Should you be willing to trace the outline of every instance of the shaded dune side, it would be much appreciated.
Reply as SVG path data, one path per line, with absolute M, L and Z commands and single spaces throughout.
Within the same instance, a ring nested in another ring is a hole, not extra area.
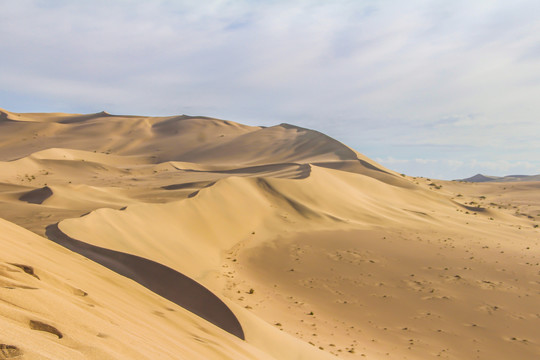
M 357 159 L 356 153 L 352 150 L 338 141 L 316 131 L 285 124 L 262 128 L 219 141 L 195 147 L 182 154 L 175 160 L 206 164 L 218 163 L 228 165 L 255 166 L 282 163 L 308 163 L 326 161 L 353 160 Z
M 243 340 L 245 339 L 242 327 L 235 315 L 219 298 L 203 286 L 190 278 L 168 267 L 145 258 L 99 247 L 71 238 L 60 230 L 57 223 L 47 226 L 46 234 L 49 239 L 114 271 L 121 275 L 133 280 L 157 294 L 171 301 L 206 320 Z
M 309 164 L 285 163 L 275 163 L 277 164 L 259 165 L 246 167 L 226 169 L 211 169 L 207 170 L 183 169 L 184 171 L 195 172 L 208 172 L 220 174 L 237 175 L 250 175 L 274 177 L 280 177 L 292 179 L 305 179 L 310 175 L 311 169 Z M 173 166 L 177 167 L 173 163 Z
M 265 128 L 242 125 L 231 121 L 202 117 L 183 116 L 160 117 L 143 117 L 112 115 L 104 112 L 93 114 L 15 114 L 0 110 L 0 160 L 7 161 L 29 157 L 45 160 L 84 160 L 110 165 L 117 165 L 127 160 L 117 156 L 129 156 L 129 164 L 158 164 L 166 162 L 186 162 L 178 169 L 208 171 L 227 175 L 260 174 L 301 179 L 308 176 L 306 164 L 313 163 L 325 167 L 368 175 L 388 183 L 395 183 L 395 173 L 364 157 L 340 142 L 320 132 L 287 124 L 283 124 Z M 15 133 L 26 139 L 24 143 L 11 141 Z M 114 134 L 114 136 L 102 136 L 102 134 Z M 194 164 L 192 169 L 188 163 Z
M 33 204 L 41 204 L 47 199 L 53 195 L 53 191 L 47 186 L 33 190 L 30 191 L 20 196 L 19 200 L 27 202 Z

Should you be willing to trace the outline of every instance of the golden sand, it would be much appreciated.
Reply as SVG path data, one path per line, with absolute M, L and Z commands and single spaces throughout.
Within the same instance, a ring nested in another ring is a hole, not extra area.
M 385 168 L 324 134 L 285 124 L 267 128 L 247 126 L 224 120 L 190 116 L 158 117 L 116 116 L 103 112 L 89 115 L 57 114 L 16 114 L 1 110 L 0 119 L 0 358 L 51 359 L 300 359 L 534 359 L 540 357 L 540 246 L 540 182 L 484 183 L 451 182 L 403 176 Z

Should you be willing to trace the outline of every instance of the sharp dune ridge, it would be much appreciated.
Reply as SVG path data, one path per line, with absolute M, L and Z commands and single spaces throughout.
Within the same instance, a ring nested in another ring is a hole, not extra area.
M 113 359 L 149 358 L 178 359 L 383 359 L 532 359 L 540 356 L 538 300 L 540 296 L 540 195 L 540 182 L 488 183 L 451 182 L 400 175 L 322 133 L 288 124 L 260 128 L 208 117 L 183 115 L 163 117 L 113 115 L 103 112 L 92 114 L 19 114 L 0 110 L 0 218 L 2 254 L 0 258 L 0 321 L 6 332 L 0 339 L 0 356 L 42 359 L 70 358 Z
M 117 273 L 133 280 L 159 295 L 171 301 L 218 326 L 224 330 L 244 340 L 244 334 L 240 324 L 232 312 L 220 299 L 198 283 L 180 273 L 160 264 L 141 257 L 126 254 L 95 246 L 73 239 L 61 232 L 56 224 L 47 226 L 46 234 L 49 239 L 110 269 Z

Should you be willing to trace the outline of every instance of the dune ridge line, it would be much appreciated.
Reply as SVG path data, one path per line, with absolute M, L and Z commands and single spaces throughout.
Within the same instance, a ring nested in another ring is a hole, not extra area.
M 221 299 L 197 282 L 181 273 L 161 264 L 145 258 L 99 247 L 71 238 L 60 230 L 57 223 L 47 226 L 46 235 L 50 240 L 90 259 L 121 275 L 133 280 L 157 294 L 171 301 L 241 339 L 245 340 L 244 332 L 240 323 L 234 314 Z

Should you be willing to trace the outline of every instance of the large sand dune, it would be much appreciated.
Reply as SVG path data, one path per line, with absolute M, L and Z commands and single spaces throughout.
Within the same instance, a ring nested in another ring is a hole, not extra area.
M 286 124 L 265 128 L 209 118 L 185 116 L 161 117 L 119 116 L 101 113 L 86 115 L 58 114 L 18 114 L 0 111 L 0 211 L 2 234 L 0 318 L 6 331 L 0 339 L 0 357 L 54 358 L 289 359 L 365 358 L 384 359 L 533 359 L 540 356 L 540 342 L 536 333 L 540 323 L 540 250 L 539 246 L 540 182 L 474 184 L 405 177 L 385 168 L 324 134 Z

